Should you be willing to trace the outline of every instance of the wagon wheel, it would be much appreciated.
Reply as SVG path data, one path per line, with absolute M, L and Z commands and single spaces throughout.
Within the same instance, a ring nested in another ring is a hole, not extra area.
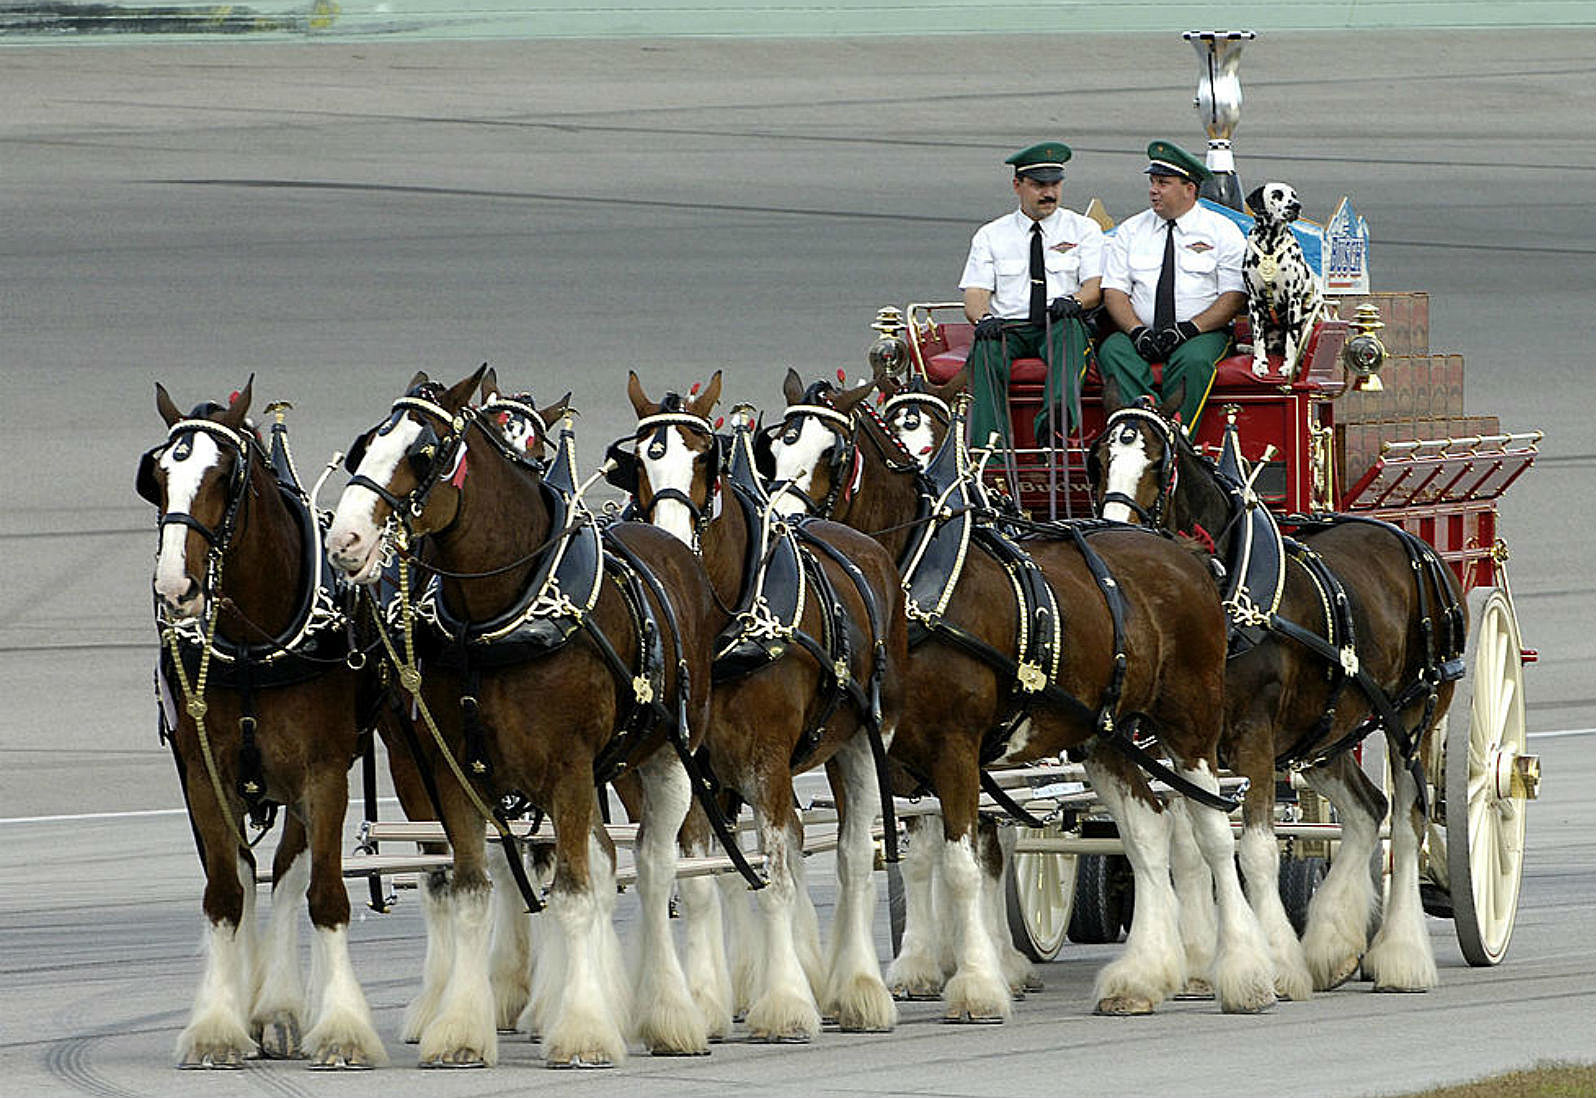
M 1056 957 L 1065 940 L 1074 907 L 1077 856 L 1071 854 L 1053 853 L 1012 853 L 1005 879 L 1005 905 L 1009 930 L 1014 946 L 1033 961 L 1051 961 Z M 1011 829 L 1015 840 L 1059 836 L 1059 830 L 1017 826 Z
M 1469 594 L 1471 629 L 1465 651 L 1465 676 L 1456 684 L 1445 740 L 1446 861 L 1455 925 L 1463 954 L 1472 966 L 1497 965 L 1505 955 L 1514 927 L 1522 877 L 1526 801 L 1534 796 L 1538 773 L 1537 759 L 1527 755 L 1520 636 L 1512 602 L 1503 588 L 1479 588 Z
M 1085 854 L 1077 857 L 1077 866 L 1074 910 L 1068 925 L 1068 936 L 1071 941 L 1082 944 L 1100 944 L 1119 941 L 1121 929 L 1127 924 L 1131 885 L 1128 861 L 1123 855 L 1099 854 Z
M 1300 937 L 1307 924 L 1309 907 L 1313 896 L 1327 875 L 1328 863 L 1326 858 L 1314 856 L 1303 858 L 1283 857 L 1280 862 L 1278 881 L 1281 900 L 1293 928 Z

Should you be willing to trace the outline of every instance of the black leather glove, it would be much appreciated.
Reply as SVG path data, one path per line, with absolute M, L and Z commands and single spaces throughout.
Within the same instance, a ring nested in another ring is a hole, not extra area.
M 996 316 L 988 315 L 981 318 L 974 326 L 973 339 L 975 342 L 996 340 L 1002 336 L 1002 320 Z
M 1155 333 L 1145 326 L 1137 326 L 1130 331 L 1129 336 L 1138 355 L 1150 363 L 1161 361 L 1162 356 L 1159 347 L 1159 343 Z
M 1066 295 L 1055 299 L 1047 306 L 1047 313 L 1050 319 L 1056 322 L 1069 318 L 1079 317 L 1084 311 L 1083 305 L 1072 296 Z
M 1161 360 L 1166 359 L 1183 343 L 1200 332 L 1194 323 L 1188 320 L 1179 322 L 1172 326 L 1162 329 L 1155 335 Z

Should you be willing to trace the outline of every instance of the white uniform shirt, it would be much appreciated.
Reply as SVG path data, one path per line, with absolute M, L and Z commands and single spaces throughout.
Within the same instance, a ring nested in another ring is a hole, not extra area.
M 1030 304 L 1030 257 L 1032 220 L 1019 209 L 983 225 L 974 235 L 959 288 L 983 288 L 994 292 L 990 312 L 997 317 L 1012 320 L 1028 320 Z M 1047 274 L 1047 302 L 1075 292 L 1088 280 L 1101 276 L 1104 236 L 1094 220 L 1061 207 L 1042 220 L 1044 257 Z
M 1231 291 L 1246 292 L 1241 269 L 1247 241 L 1233 221 L 1198 204 L 1176 220 L 1175 237 L 1176 272 L 1174 292 L 1176 321 L 1190 320 L 1213 304 L 1221 294 Z M 1121 290 L 1129 295 L 1134 310 L 1142 325 L 1150 325 L 1154 318 L 1156 289 L 1162 267 L 1166 235 L 1165 220 L 1149 208 L 1123 222 L 1106 242 L 1101 288 Z

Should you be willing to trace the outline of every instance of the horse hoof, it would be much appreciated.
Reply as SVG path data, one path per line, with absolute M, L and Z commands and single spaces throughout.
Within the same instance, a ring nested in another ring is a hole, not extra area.
M 1314 990 L 1326 991 L 1337 989 L 1349 981 L 1357 974 L 1362 959 L 1358 955 L 1345 959 L 1341 964 L 1331 971 L 1323 984 Z
M 611 1068 L 615 1065 L 611 1059 L 600 1053 L 589 1053 L 587 1054 L 577 1054 L 567 1057 L 545 1059 L 545 1067 L 557 1070 L 590 1070 Z
M 460 1049 L 420 1061 L 419 1066 L 425 1069 L 465 1069 L 486 1068 L 486 1060 L 480 1052 L 468 1049 Z
M 1428 992 L 1429 988 L 1421 986 L 1410 987 L 1376 984 L 1373 989 L 1376 993 L 1389 994 L 1423 994 Z
M 1172 997 L 1178 1000 L 1212 1000 L 1215 996 L 1213 986 L 1207 979 L 1200 977 L 1195 977 L 1188 980 L 1183 989 Z
M 650 1055 L 655 1057 L 678 1058 L 705 1057 L 709 1056 L 711 1051 L 707 1048 L 697 1049 L 680 1049 L 659 1048 L 650 1050 Z
M 307 1066 L 308 1070 L 317 1071 L 367 1071 L 372 1069 L 373 1065 L 358 1055 L 353 1053 L 331 1050 L 316 1057 Z
M 1117 995 L 1104 998 L 1097 1003 L 1095 1012 L 1100 1015 L 1122 1017 L 1150 1015 L 1154 1013 L 1156 1004 L 1150 999 L 1126 995 Z
M 1023 979 L 1020 986 L 1020 990 L 1025 993 L 1040 992 L 1045 990 L 1045 985 L 1040 976 L 1033 972 L 1029 972 Z
M 807 1044 L 811 1042 L 812 1038 L 810 1034 L 800 1031 L 780 1033 L 764 1031 L 752 1031 L 749 1036 L 749 1041 L 753 1043 L 787 1045 Z
M 215 1050 L 201 1054 L 197 1053 L 177 1065 L 180 1070 L 241 1070 L 244 1063 L 244 1054 L 238 1049 L 227 1049 L 223 1050 Z
M 947 1024 L 982 1025 L 999 1025 L 1004 1023 L 1005 1019 L 1001 1014 L 972 1013 L 965 1011 L 950 1011 L 944 1014 L 942 1021 Z
M 298 1019 L 290 1014 L 283 1012 L 275 1015 L 262 1024 L 258 1037 L 261 1057 L 268 1059 L 299 1059 L 305 1056 L 301 1045 L 302 1035 Z

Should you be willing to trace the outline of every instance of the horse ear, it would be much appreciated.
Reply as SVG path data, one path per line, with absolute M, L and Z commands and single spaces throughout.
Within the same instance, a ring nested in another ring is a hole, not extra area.
M 956 396 L 967 389 L 970 376 L 970 368 L 967 361 L 956 374 L 946 383 L 940 387 L 933 387 L 933 394 L 945 402 L 950 403 Z
M 783 393 L 789 405 L 802 403 L 804 395 L 804 386 L 802 380 L 794 368 L 790 367 L 783 382 Z
M 243 389 L 236 396 L 222 415 L 220 421 L 225 425 L 236 429 L 244 422 L 251 403 L 254 374 L 251 374 Z
M 1102 393 L 1103 408 L 1105 417 L 1112 415 L 1126 406 L 1126 405 L 1116 379 L 1110 377 L 1103 380 Z
M 449 388 L 444 395 L 442 403 L 452 412 L 465 407 L 469 402 L 472 394 L 476 392 L 485 373 L 490 368 L 485 361 L 469 376 Z
M 628 396 L 633 406 L 636 416 L 640 419 L 653 414 L 657 411 L 657 405 L 648 398 L 641 385 L 640 379 L 634 370 L 629 370 L 627 390 Z
M 876 381 L 872 379 L 854 388 L 835 395 L 833 402 L 837 410 L 849 415 L 876 387 Z
M 1167 420 L 1173 421 L 1184 402 L 1186 386 L 1184 378 L 1176 382 L 1172 390 L 1164 394 L 1164 398 L 1159 407 L 1160 414 Z
M 184 417 L 160 382 L 156 382 L 156 406 L 158 412 L 169 427 Z
M 1245 205 L 1255 218 L 1264 211 L 1264 186 L 1260 185 L 1246 196 Z
M 428 375 L 423 371 L 417 371 L 408 384 L 406 390 L 408 392 L 429 381 Z
M 480 392 L 481 400 L 485 402 L 492 400 L 500 392 L 496 374 L 496 369 L 490 366 L 487 370 L 482 379 Z
M 553 425 L 566 414 L 569 408 L 572 393 L 568 391 L 559 401 L 538 410 L 546 424 Z
M 707 418 L 720 398 L 722 390 L 722 370 L 717 370 L 709 382 L 695 399 L 690 403 L 689 407 L 693 414 Z

